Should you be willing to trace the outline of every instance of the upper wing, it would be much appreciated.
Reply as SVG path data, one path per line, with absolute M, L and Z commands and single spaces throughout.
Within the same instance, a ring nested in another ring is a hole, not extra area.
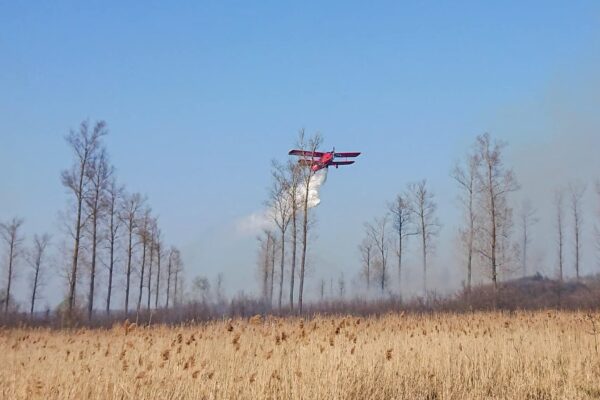
M 339 153 L 335 153 L 335 157 L 342 157 L 340 158 L 349 157 L 356 157 L 360 155 L 362 153 L 358 152 L 343 152 Z
M 309 157 L 319 157 L 323 156 L 324 153 L 320 152 L 307 151 L 299 150 L 293 149 L 295 150 L 290 150 L 288 154 L 291 155 Z
M 330 164 L 334 166 L 345 165 L 349 165 L 354 163 L 356 161 L 335 161 Z

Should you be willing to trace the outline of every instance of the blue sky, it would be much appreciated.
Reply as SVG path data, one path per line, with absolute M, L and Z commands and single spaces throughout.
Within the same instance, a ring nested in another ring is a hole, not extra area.
M 583 138 L 572 151 L 583 162 L 596 162 L 589 148 L 597 144 L 596 92 L 600 57 L 600 5 L 596 2 L 415 2 L 375 2 L 368 6 L 363 2 L 172 2 L 3 2 L 0 7 L 0 219 L 16 215 L 26 218 L 26 235 L 49 230 L 59 240 L 57 211 L 65 208 L 66 196 L 58 175 L 72 161 L 62 137 L 84 118 L 107 120 L 111 133 L 106 142 L 120 179 L 132 191 L 146 192 L 169 241 L 182 247 L 190 276 L 224 271 L 231 290 L 254 291 L 255 239 L 234 234 L 237 221 L 261 209 L 269 182 L 270 159 L 284 159 L 300 128 L 325 135 L 325 148 L 364 152 L 354 167 L 331 171 L 319 205 L 311 278 L 335 276 L 342 270 L 350 280 L 358 266 L 356 250 L 364 221 L 382 213 L 386 202 L 408 182 L 427 177 L 439 198 L 444 241 L 438 254 L 448 270 L 449 249 L 457 213 L 453 200 L 456 194 L 448 174 L 453 162 L 465 152 L 476 134 L 488 131 L 510 143 L 515 167 L 533 164 L 529 148 L 540 142 L 559 152 L 569 140 L 574 120 L 581 124 L 576 133 Z M 521 173 L 540 193 L 550 191 L 530 169 Z

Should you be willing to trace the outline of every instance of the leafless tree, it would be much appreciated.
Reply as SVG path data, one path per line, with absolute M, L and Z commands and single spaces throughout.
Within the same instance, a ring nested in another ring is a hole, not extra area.
M 100 148 L 97 155 L 95 155 L 90 159 L 89 166 L 86 172 L 86 177 L 89 183 L 89 189 L 85 196 L 90 230 L 91 249 L 90 272 L 88 299 L 88 320 L 92 320 L 95 289 L 96 269 L 98 257 L 98 247 L 103 237 L 99 232 L 101 222 L 105 215 L 108 205 L 107 191 L 113 171 L 109 165 L 106 151 L 104 148 Z
M 319 287 L 320 299 L 321 303 L 324 299 L 325 293 L 325 279 L 321 279 Z
M 560 282 L 562 282 L 564 277 L 563 271 L 564 261 L 564 194 L 564 190 L 557 190 L 555 193 L 554 203 L 556 211 L 556 224 L 557 232 L 558 256 L 559 278 Z
M 362 275 L 364 278 L 366 283 L 367 293 L 368 294 L 370 290 L 371 277 L 372 273 L 373 244 L 373 242 L 368 235 L 362 242 L 359 246 L 359 251 L 361 256 L 362 268 Z
M 345 289 L 346 285 L 344 276 L 343 272 L 341 272 L 338 279 L 338 283 L 339 295 L 340 299 L 343 299 L 345 295 Z
M 365 226 L 366 234 L 373 244 L 377 253 L 376 264 L 379 269 L 379 279 L 381 291 L 384 294 L 387 282 L 387 263 L 389 248 L 389 239 L 387 235 L 389 219 L 389 215 L 387 214 L 380 218 L 376 218 L 372 223 L 366 223 Z
M 126 268 L 125 305 L 125 313 L 128 314 L 128 309 L 131 285 L 132 263 L 133 254 L 135 249 L 139 243 L 135 238 L 138 227 L 138 222 L 141 211 L 144 206 L 145 200 L 139 193 L 133 193 L 135 194 L 125 195 L 124 198 L 125 199 L 121 217 L 127 231 L 127 264 Z
M 408 236 L 416 234 L 409 228 L 412 223 L 412 215 L 410 211 L 410 206 L 408 202 L 408 195 L 402 194 L 398 194 L 395 199 L 388 207 L 392 220 L 393 228 L 397 237 L 396 238 L 396 246 L 395 250 L 397 258 L 398 274 L 398 295 L 402 297 L 402 272 L 403 246 L 404 242 Z
M 457 183 L 460 191 L 459 199 L 463 207 L 466 221 L 464 226 L 458 230 L 466 255 L 466 271 L 467 275 L 466 284 L 467 291 L 470 292 L 472 284 L 473 259 L 475 240 L 477 216 L 475 204 L 477 171 L 480 165 L 480 160 L 477 154 L 467 154 L 465 165 L 457 164 L 452 171 L 452 176 Z
M 536 211 L 529 200 L 525 200 L 522 205 L 519 216 L 521 233 L 521 259 L 522 275 L 526 276 L 528 272 L 527 265 L 528 258 L 527 258 L 529 246 L 531 242 L 531 228 L 539 221 L 536 215 Z
M 489 265 L 492 281 L 495 289 L 497 289 L 499 259 L 498 252 L 501 232 L 509 233 L 507 227 L 511 224 L 508 200 L 508 194 L 517 190 L 519 186 L 512 170 L 504 167 L 503 155 L 504 143 L 493 140 L 489 134 L 485 133 L 476 138 L 476 153 L 481 162 L 477 175 L 478 192 L 482 214 L 480 242 L 478 246 L 478 252 Z
M 183 271 L 183 263 L 180 251 L 176 248 L 172 246 L 169 252 L 167 271 L 167 291 L 166 308 L 168 309 L 170 302 L 171 297 L 173 299 L 172 304 L 177 307 L 180 291 L 180 286 L 179 279 Z M 173 291 L 171 291 L 171 287 L 173 287 Z
M 272 167 L 272 173 L 273 183 L 270 192 L 270 196 L 269 207 L 271 211 L 271 217 L 279 230 L 280 256 L 279 286 L 278 307 L 281 311 L 282 305 L 283 286 L 284 278 L 285 252 L 286 232 L 291 221 L 293 204 L 295 200 L 292 196 L 291 191 L 292 178 L 285 172 L 289 171 L 282 165 L 274 161 Z
M 39 290 L 43 285 L 45 255 L 50 241 L 50 237 L 47 233 L 40 236 L 34 234 L 33 246 L 28 255 L 28 263 L 32 270 L 31 277 L 31 290 L 30 315 L 32 318 L 35 308 L 35 303 L 39 296 Z
M 19 218 L 13 218 L 12 220 L 6 223 L 0 223 L 0 236 L 6 245 L 7 251 L 7 284 L 5 292 L 6 297 L 4 300 L 4 311 L 5 315 L 8 314 L 11 297 L 11 288 L 15 274 L 15 270 L 18 259 L 21 255 L 21 246 L 24 240 L 20 233 L 20 229 L 24 221 Z
M 112 293 L 113 281 L 116 260 L 116 253 L 118 242 L 120 238 L 120 230 L 123 224 L 122 214 L 124 205 L 123 198 L 124 189 L 117 185 L 116 179 L 113 174 L 107 188 L 107 208 L 108 238 L 107 242 L 108 252 L 108 277 L 106 303 L 106 313 L 110 315 Z
M 302 312 L 303 300 L 303 293 L 305 274 L 307 249 L 308 243 L 309 217 L 309 206 L 308 202 L 310 187 L 312 181 L 315 173 L 311 167 L 300 168 L 300 181 L 302 185 L 301 204 L 301 208 L 303 217 L 302 226 L 302 250 L 301 254 L 299 292 L 298 303 L 299 311 Z M 304 133 L 303 129 L 299 135 L 298 145 L 299 149 L 312 153 L 317 151 L 322 142 L 321 134 L 317 133 L 310 138 L 306 139 Z M 313 157 L 302 157 L 301 161 L 308 162 L 312 162 Z
M 214 290 L 217 303 L 221 304 L 225 302 L 224 283 L 224 277 L 223 273 L 218 273 L 215 279 L 214 288 L 216 289 Z
M 137 234 L 142 247 L 141 263 L 140 268 L 140 280 L 138 297 L 137 308 L 137 313 L 140 312 L 143 293 L 145 272 L 146 266 L 147 252 L 151 244 L 151 228 L 152 222 L 151 209 L 147 207 L 140 218 L 138 226 Z
M 75 161 L 71 169 L 63 171 L 61 176 L 62 184 L 72 192 L 75 200 L 75 219 L 73 233 L 74 239 L 71 272 L 69 277 L 68 306 L 68 313 L 70 317 L 75 304 L 77 275 L 82 232 L 84 221 L 84 213 L 85 199 L 88 183 L 86 178 L 91 161 L 94 159 L 101 147 L 101 138 L 107 134 L 106 125 L 104 121 L 98 121 L 90 131 L 87 121 L 83 121 L 80 126 L 78 131 L 71 131 L 66 139 L 73 152 L 75 157 Z
M 586 190 L 586 185 L 580 182 L 571 182 L 569 185 L 569 189 L 571 204 L 571 209 L 573 220 L 574 248 L 574 253 L 575 259 L 574 264 L 577 280 L 580 280 L 580 269 L 581 245 L 582 215 L 581 205 L 584 194 Z
M 410 200 L 409 203 L 410 211 L 415 221 L 417 229 L 416 231 L 420 238 L 421 244 L 422 265 L 423 271 L 423 294 L 427 296 L 427 258 L 431 251 L 433 246 L 433 240 L 439 232 L 439 223 L 435 214 L 436 213 L 437 205 L 434 200 L 434 195 L 427 187 L 426 179 L 409 185 Z
M 197 276 L 193 281 L 192 285 L 194 291 L 199 295 L 195 299 L 195 301 L 205 303 L 209 302 L 210 298 L 210 282 L 207 277 L 201 276 Z

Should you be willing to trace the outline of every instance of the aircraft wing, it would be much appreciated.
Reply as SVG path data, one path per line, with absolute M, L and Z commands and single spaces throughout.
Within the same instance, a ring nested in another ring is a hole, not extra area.
M 302 166 L 306 166 L 310 167 L 318 163 L 317 162 L 316 160 L 303 159 L 299 159 L 301 160 L 298 160 L 298 164 Z
M 362 153 L 358 152 L 342 152 L 340 153 L 335 153 L 335 157 L 345 158 L 346 157 L 356 157 L 360 155 Z
M 349 165 L 354 163 L 356 161 L 335 161 L 330 164 L 333 166 L 337 166 L 335 167 L 342 165 Z
M 306 151 L 294 149 L 295 150 L 290 150 L 288 154 L 290 155 L 308 157 L 319 157 L 323 156 L 324 152 L 310 151 Z

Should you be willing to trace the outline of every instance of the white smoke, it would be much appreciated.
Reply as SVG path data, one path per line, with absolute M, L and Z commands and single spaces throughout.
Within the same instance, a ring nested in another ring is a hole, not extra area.
M 320 189 L 322 185 L 326 182 L 328 169 L 324 168 L 316 172 L 309 182 L 308 195 L 308 208 L 313 208 L 320 204 L 321 201 L 320 196 Z M 298 191 L 298 200 L 301 204 L 302 200 L 304 200 L 304 196 L 306 192 L 305 185 L 301 185 Z
M 271 209 L 265 209 L 260 211 L 254 212 L 237 220 L 236 225 L 236 232 L 243 236 L 254 236 L 266 229 L 272 229 L 275 227 L 272 216 L 277 210 Z M 320 196 L 320 189 L 326 181 L 328 169 L 324 168 L 316 172 L 310 179 L 308 191 L 308 208 L 313 208 L 319 205 L 321 201 Z M 298 204 L 303 204 L 304 197 L 306 192 L 306 186 L 303 183 L 296 188 L 297 196 L 297 200 Z

